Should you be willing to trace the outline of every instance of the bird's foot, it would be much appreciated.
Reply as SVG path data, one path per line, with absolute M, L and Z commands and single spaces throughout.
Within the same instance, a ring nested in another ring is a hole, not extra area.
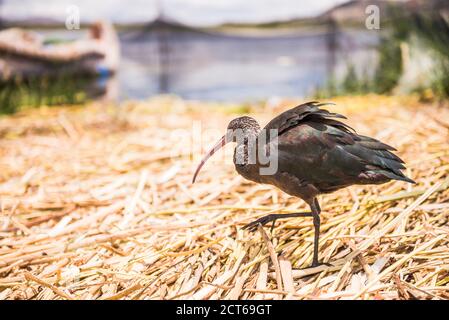
M 271 228 L 271 232 L 272 234 L 274 228 L 275 222 L 278 219 L 292 218 L 299 217 L 308 217 L 312 216 L 312 212 L 296 212 L 298 213 L 278 214 L 269 214 L 258 219 L 244 226 L 243 229 L 246 229 L 252 232 L 256 231 L 258 227 L 259 224 L 263 226 L 264 225 L 270 222 L 272 222 Z
M 318 267 L 324 265 L 329 267 L 333 267 L 333 265 L 329 263 L 325 262 L 322 262 L 314 261 L 310 266 L 305 268 L 306 269 Z
M 251 232 L 255 232 L 257 229 L 259 224 L 262 226 L 270 222 L 272 222 L 271 230 L 270 230 L 272 233 L 274 226 L 275 222 L 279 217 L 279 215 L 275 214 L 269 214 L 254 221 L 246 225 L 241 228 Z

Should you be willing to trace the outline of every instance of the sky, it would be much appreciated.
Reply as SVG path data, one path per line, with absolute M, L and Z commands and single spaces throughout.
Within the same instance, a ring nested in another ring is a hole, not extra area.
M 258 23 L 293 19 L 317 15 L 338 4 L 346 2 L 347 0 L 209 0 L 131 0 L 125 1 L 119 0 L 1 0 L 0 14 L 1 18 L 9 20 L 22 20 L 47 18 L 63 22 L 69 13 L 68 8 L 73 5 L 79 8 L 81 23 L 87 23 L 99 19 L 107 19 L 117 23 L 138 23 L 152 21 L 158 16 L 159 8 L 162 8 L 164 15 L 170 19 L 192 26 L 210 26 L 225 23 Z

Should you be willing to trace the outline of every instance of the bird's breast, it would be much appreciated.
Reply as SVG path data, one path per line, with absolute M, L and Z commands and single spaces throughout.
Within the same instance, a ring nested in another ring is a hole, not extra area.
M 243 177 L 248 180 L 258 183 L 265 183 L 262 178 L 260 174 L 259 169 L 257 165 L 247 164 L 242 165 L 238 164 L 235 164 L 236 171 Z

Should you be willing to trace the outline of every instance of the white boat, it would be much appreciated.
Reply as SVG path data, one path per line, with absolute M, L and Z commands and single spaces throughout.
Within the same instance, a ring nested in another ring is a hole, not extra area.
M 92 25 L 86 38 L 64 43 L 46 44 L 44 38 L 36 32 L 15 28 L 8 29 L 0 32 L 0 77 L 4 80 L 14 79 L 18 77 L 22 78 L 57 75 L 62 73 L 67 74 L 89 74 L 110 75 L 117 71 L 120 58 L 120 50 L 118 37 L 112 24 L 102 21 Z

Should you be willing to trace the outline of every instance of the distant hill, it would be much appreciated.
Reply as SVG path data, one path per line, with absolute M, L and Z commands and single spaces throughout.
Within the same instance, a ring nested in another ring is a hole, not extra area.
M 23 27 L 35 27 L 37 26 L 42 28 L 49 27 L 56 27 L 54 26 L 63 27 L 64 23 L 58 20 L 50 18 L 32 18 L 20 20 L 11 20 L 7 18 L 3 18 L 1 21 L 1 26 L 4 27 L 14 27 L 18 26 Z
M 401 12 L 426 11 L 436 11 L 449 12 L 449 0 L 411 0 L 407 1 L 389 0 L 351 0 L 342 4 L 336 6 L 315 17 L 295 19 L 254 25 L 242 24 L 226 24 L 225 27 L 236 28 L 249 28 L 254 27 L 265 28 L 300 27 L 318 25 L 332 20 L 341 24 L 358 24 L 362 26 L 367 16 L 366 9 L 368 5 L 376 5 L 380 8 L 381 19 L 388 19 L 388 8 L 396 8 L 401 10 Z
M 444 12 L 449 17 L 449 0 L 410 0 L 406 1 L 394 0 L 351 0 L 334 7 L 317 16 L 304 18 L 299 18 L 255 24 L 253 23 L 226 23 L 221 25 L 210 27 L 197 27 L 188 25 L 171 18 L 170 16 L 162 15 L 153 20 L 133 24 L 115 25 L 119 27 L 131 28 L 135 27 L 147 29 L 151 28 L 160 29 L 182 29 L 199 30 L 215 32 L 248 32 L 256 34 L 270 31 L 283 33 L 282 28 L 287 33 L 295 28 L 304 30 L 317 28 L 331 21 L 340 25 L 364 26 L 364 22 L 367 16 L 366 9 L 368 5 L 376 5 L 380 8 L 381 16 L 381 21 L 388 20 L 388 14 L 386 17 L 387 8 L 394 7 L 399 8 L 401 12 L 426 11 L 431 11 L 436 10 Z M 64 27 L 63 21 L 57 20 L 50 18 L 34 18 L 18 20 L 10 20 L 4 17 L 0 23 L 1 27 L 11 27 L 15 26 L 30 27 Z M 83 28 L 89 25 L 83 22 Z
M 336 6 L 315 17 L 301 18 L 257 24 L 233 23 L 227 23 L 222 25 L 211 27 L 192 27 L 173 20 L 168 17 L 160 17 L 155 20 L 144 25 L 142 30 L 151 30 L 164 29 L 194 31 L 215 34 L 248 36 L 255 37 L 301 35 L 299 34 L 309 35 L 326 33 L 332 31 L 335 26 L 361 28 L 365 28 L 365 21 L 367 16 L 366 9 L 369 5 L 375 5 L 379 7 L 381 16 L 381 24 L 390 21 L 389 8 L 397 8 L 396 12 L 409 13 L 416 11 L 422 12 L 435 10 L 444 11 L 449 8 L 449 0 L 411 0 L 407 1 L 387 0 L 352 0 Z
M 407 1 L 377 0 L 352 0 L 336 6 L 322 14 L 319 18 L 326 20 L 328 19 L 332 19 L 338 22 L 342 22 L 346 23 L 353 22 L 363 22 L 368 14 L 365 11 L 369 5 L 375 5 L 379 7 L 381 16 L 381 19 L 388 19 L 388 8 L 394 8 L 399 9 L 404 13 L 416 11 L 424 12 L 427 11 L 433 11 L 437 10 L 440 11 L 449 9 L 449 1 L 445 0 L 411 0 Z

